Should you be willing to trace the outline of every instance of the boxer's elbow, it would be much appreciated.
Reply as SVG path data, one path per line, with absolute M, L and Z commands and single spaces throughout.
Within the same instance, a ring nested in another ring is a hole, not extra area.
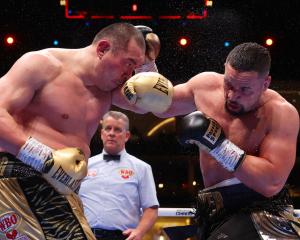
M 262 189 L 261 189 L 260 193 L 264 196 L 270 198 L 268 197 L 272 197 L 274 196 L 280 192 L 284 186 L 284 183 L 280 182 L 275 182 L 271 184 L 266 184 L 266 186 Z

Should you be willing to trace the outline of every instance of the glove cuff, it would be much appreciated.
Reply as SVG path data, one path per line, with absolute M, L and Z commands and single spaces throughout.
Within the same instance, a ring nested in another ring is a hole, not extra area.
M 136 73 L 147 72 L 158 72 L 158 70 L 157 66 L 155 62 L 155 60 L 151 60 L 153 61 L 150 61 L 135 69 L 135 73 L 138 74 Z
M 241 163 L 246 156 L 245 152 L 237 146 L 227 139 L 225 139 L 221 144 L 209 152 L 211 156 L 212 156 L 226 169 L 231 172 L 234 172 Z
M 53 149 L 45 145 L 34 138 L 30 136 L 20 150 L 16 157 L 24 163 L 32 167 L 36 170 L 40 172 L 41 172 L 45 162 L 52 154 Z

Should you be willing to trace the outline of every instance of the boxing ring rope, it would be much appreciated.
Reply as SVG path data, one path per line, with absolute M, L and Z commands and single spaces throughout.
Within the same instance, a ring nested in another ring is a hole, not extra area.
M 191 208 L 159 208 L 158 212 L 158 216 L 161 217 L 193 217 L 194 215 L 193 209 Z M 295 217 L 300 218 L 300 209 L 295 209 L 294 212 Z

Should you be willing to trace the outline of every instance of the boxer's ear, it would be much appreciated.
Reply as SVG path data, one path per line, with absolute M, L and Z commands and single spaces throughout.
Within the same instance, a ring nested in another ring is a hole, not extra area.
M 264 91 L 268 89 L 270 85 L 271 81 L 271 77 L 269 74 L 266 78 L 265 76 L 263 87 L 263 89 Z
M 110 42 L 107 40 L 103 39 L 99 41 L 97 45 L 96 52 L 97 50 L 97 56 L 101 59 L 104 55 L 106 52 L 110 50 L 111 46 Z

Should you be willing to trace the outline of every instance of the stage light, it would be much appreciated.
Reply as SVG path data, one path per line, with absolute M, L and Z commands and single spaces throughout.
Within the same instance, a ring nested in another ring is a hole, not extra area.
M 268 46 L 269 46 L 273 45 L 274 42 L 272 38 L 268 38 L 265 40 L 265 44 Z
M 205 2 L 205 6 L 210 7 L 214 6 L 213 5 L 213 1 L 211 0 L 206 0 Z
M 131 9 L 134 13 L 135 12 L 139 9 L 138 8 L 137 4 L 132 4 Z
M 58 40 L 54 40 L 53 43 L 54 46 L 58 46 L 59 45 L 59 41 Z
M 9 46 L 13 45 L 15 43 L 15 39 L 14 36 L 10 35 L 7 35 L 5 38 L 5 44 Z
M 188 37 L 184 36 L 180 37 L 178 40 L 178 44 L 182 47 L 187 47 L 190 43 L 190 39 Z
M 230 42 L 229 41 L 225 41 L 224 43 L 224 47 L 229 47 L 230 46 Z

